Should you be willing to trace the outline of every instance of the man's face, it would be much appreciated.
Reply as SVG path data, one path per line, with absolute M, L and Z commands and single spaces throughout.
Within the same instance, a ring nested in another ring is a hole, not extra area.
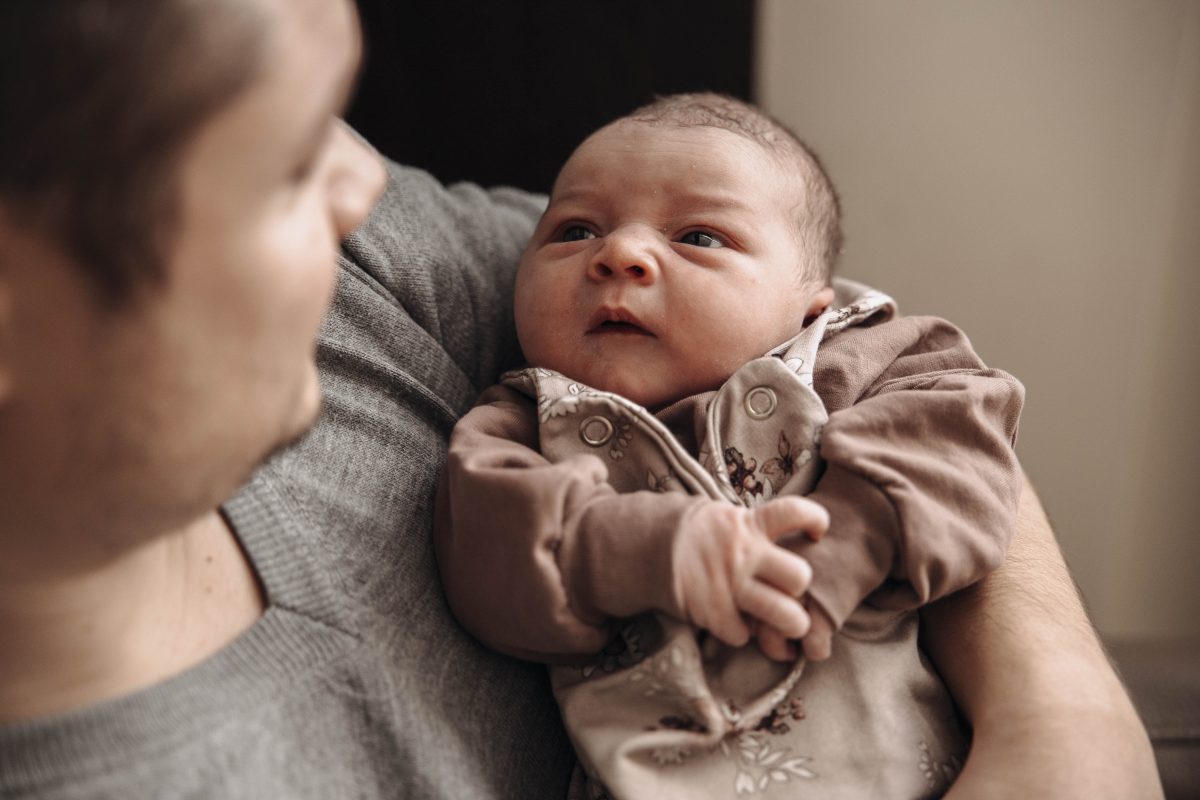
M 14 372 L 9 420 L 24 412 L 32 467 L 30 490 L 43 493 L 53 480 L 94 518 L 110 511 L 124 528 L 178 523 L 224 500 L 269 452 L 296 437 L 314 421 L 320 402 L 314 358 L 316 333 L 332 296 L 339 240 L 361 222 L 383 186 L 382 165 L 335 120 L 346 100 L 359 57 L 358 28 L 352 5 L 344 0 L 262 0 L 269 20 L 264 74 L 199 129 L 184 154 L 180 170 L 180 228 L 169 252 L 165 286 L 148 288 L 130 307 L 113 313 L 97 307 L 49 254 L 31 297 L 42 291 L 52 313 L 21 330 L 41 330 L 24 344 L 29 361 Z
M 756 144 L 728 131 L 702 127 L 681 128 L 623 121 L 603 129 L 583 143 L 559 173 L 548 207 L 524 254 L 517 279 L 514 310 L 521 345 L 530 364 L 554 369 L 595 388 L 617 392 L 647 407 L 658 408 L 690 394 L 715 388 L 740 366 L 798 333 L 820 286 L 801 281 L 802 258 L 795 230 L 796 189 L 787 185 L 781 166 Z

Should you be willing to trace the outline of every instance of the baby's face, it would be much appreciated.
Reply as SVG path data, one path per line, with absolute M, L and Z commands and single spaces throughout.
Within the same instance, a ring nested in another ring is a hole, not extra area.
M 515 313 L 520 343 L 530 364 L 553 369 L 595 388 L 617 392 L 651 409 L 718 386 L 740 366 L 798 333 L 806 317 L 828 304 L 832 293 L 813 281 L 801 281 L 802 256 L 795 230 L 796 189 L 786 184 L 782 167 L 759 145 L 727 131 L 709 128 L 657 127 L 626 121 L 609 126 L 589 138 L 563 167 L 545 212 L 524 254 L 516 280 Z

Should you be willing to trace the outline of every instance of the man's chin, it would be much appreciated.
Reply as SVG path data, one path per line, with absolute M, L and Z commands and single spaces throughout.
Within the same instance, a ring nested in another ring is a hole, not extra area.
M 323 405 L 323 399 L 319 387 L 314 384 L 311 393 L 306 393 L 297 406 L 292 416 L 292 422 L 284 431 L 275 447 L 271 450 L 269 457 L 288 448 L 305 437 L 309 431 L 313 428 L 320 416 Z
M 280 434 L 251 468 L 250 473 L 245 476 L 246 480 L 261 466 L 304 439 L 319 419 L 323 403 L 320 389 L 315 387 L 312 395 L 305 393 L 295 406 L 287 424 L 282 428 Z

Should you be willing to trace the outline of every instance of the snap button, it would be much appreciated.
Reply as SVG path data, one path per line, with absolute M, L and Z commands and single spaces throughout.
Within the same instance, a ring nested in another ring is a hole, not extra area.
M 746 394 L 744 402 L 747 414 L 753 419 L 758 420 L 766 419 L 772 415 L 777 405 L 776 393 L 769 387 L 760 386 L 752 389 Z
M 600 416 L 591 416 L 581 422 L 579 430 L 581 439 L 590 446 L 597 447 L 604 445 L 611 439 L 614 431 L 613 425 L 607 418 Z

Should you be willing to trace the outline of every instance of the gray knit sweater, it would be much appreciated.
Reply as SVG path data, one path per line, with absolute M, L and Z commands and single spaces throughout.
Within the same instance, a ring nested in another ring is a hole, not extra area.
M 450 429 L 516 354 L 510 307 L 512 271 L 540 208 L 540 200 L 515 192 L 462 185 L 445 189 L 424 173 L 393 166 L 387 193 L 366 225 L 347 241 L 335 304 L 323 330 L 319 358 L 326 403 L 319 424 L 302 442 L 271 460 L 224 509 L 266 588 L 269 610 L 247 633 L 207 661 L 161 684 L 117 700 L 44 720 L 0 727 L 0 797 L 6 798 L 501 798 L 564 797 L 573 759 L 542 669 L 486 651 L 458 628 L 448 613 L 436 575 L 429 533 L 434 489 Z

